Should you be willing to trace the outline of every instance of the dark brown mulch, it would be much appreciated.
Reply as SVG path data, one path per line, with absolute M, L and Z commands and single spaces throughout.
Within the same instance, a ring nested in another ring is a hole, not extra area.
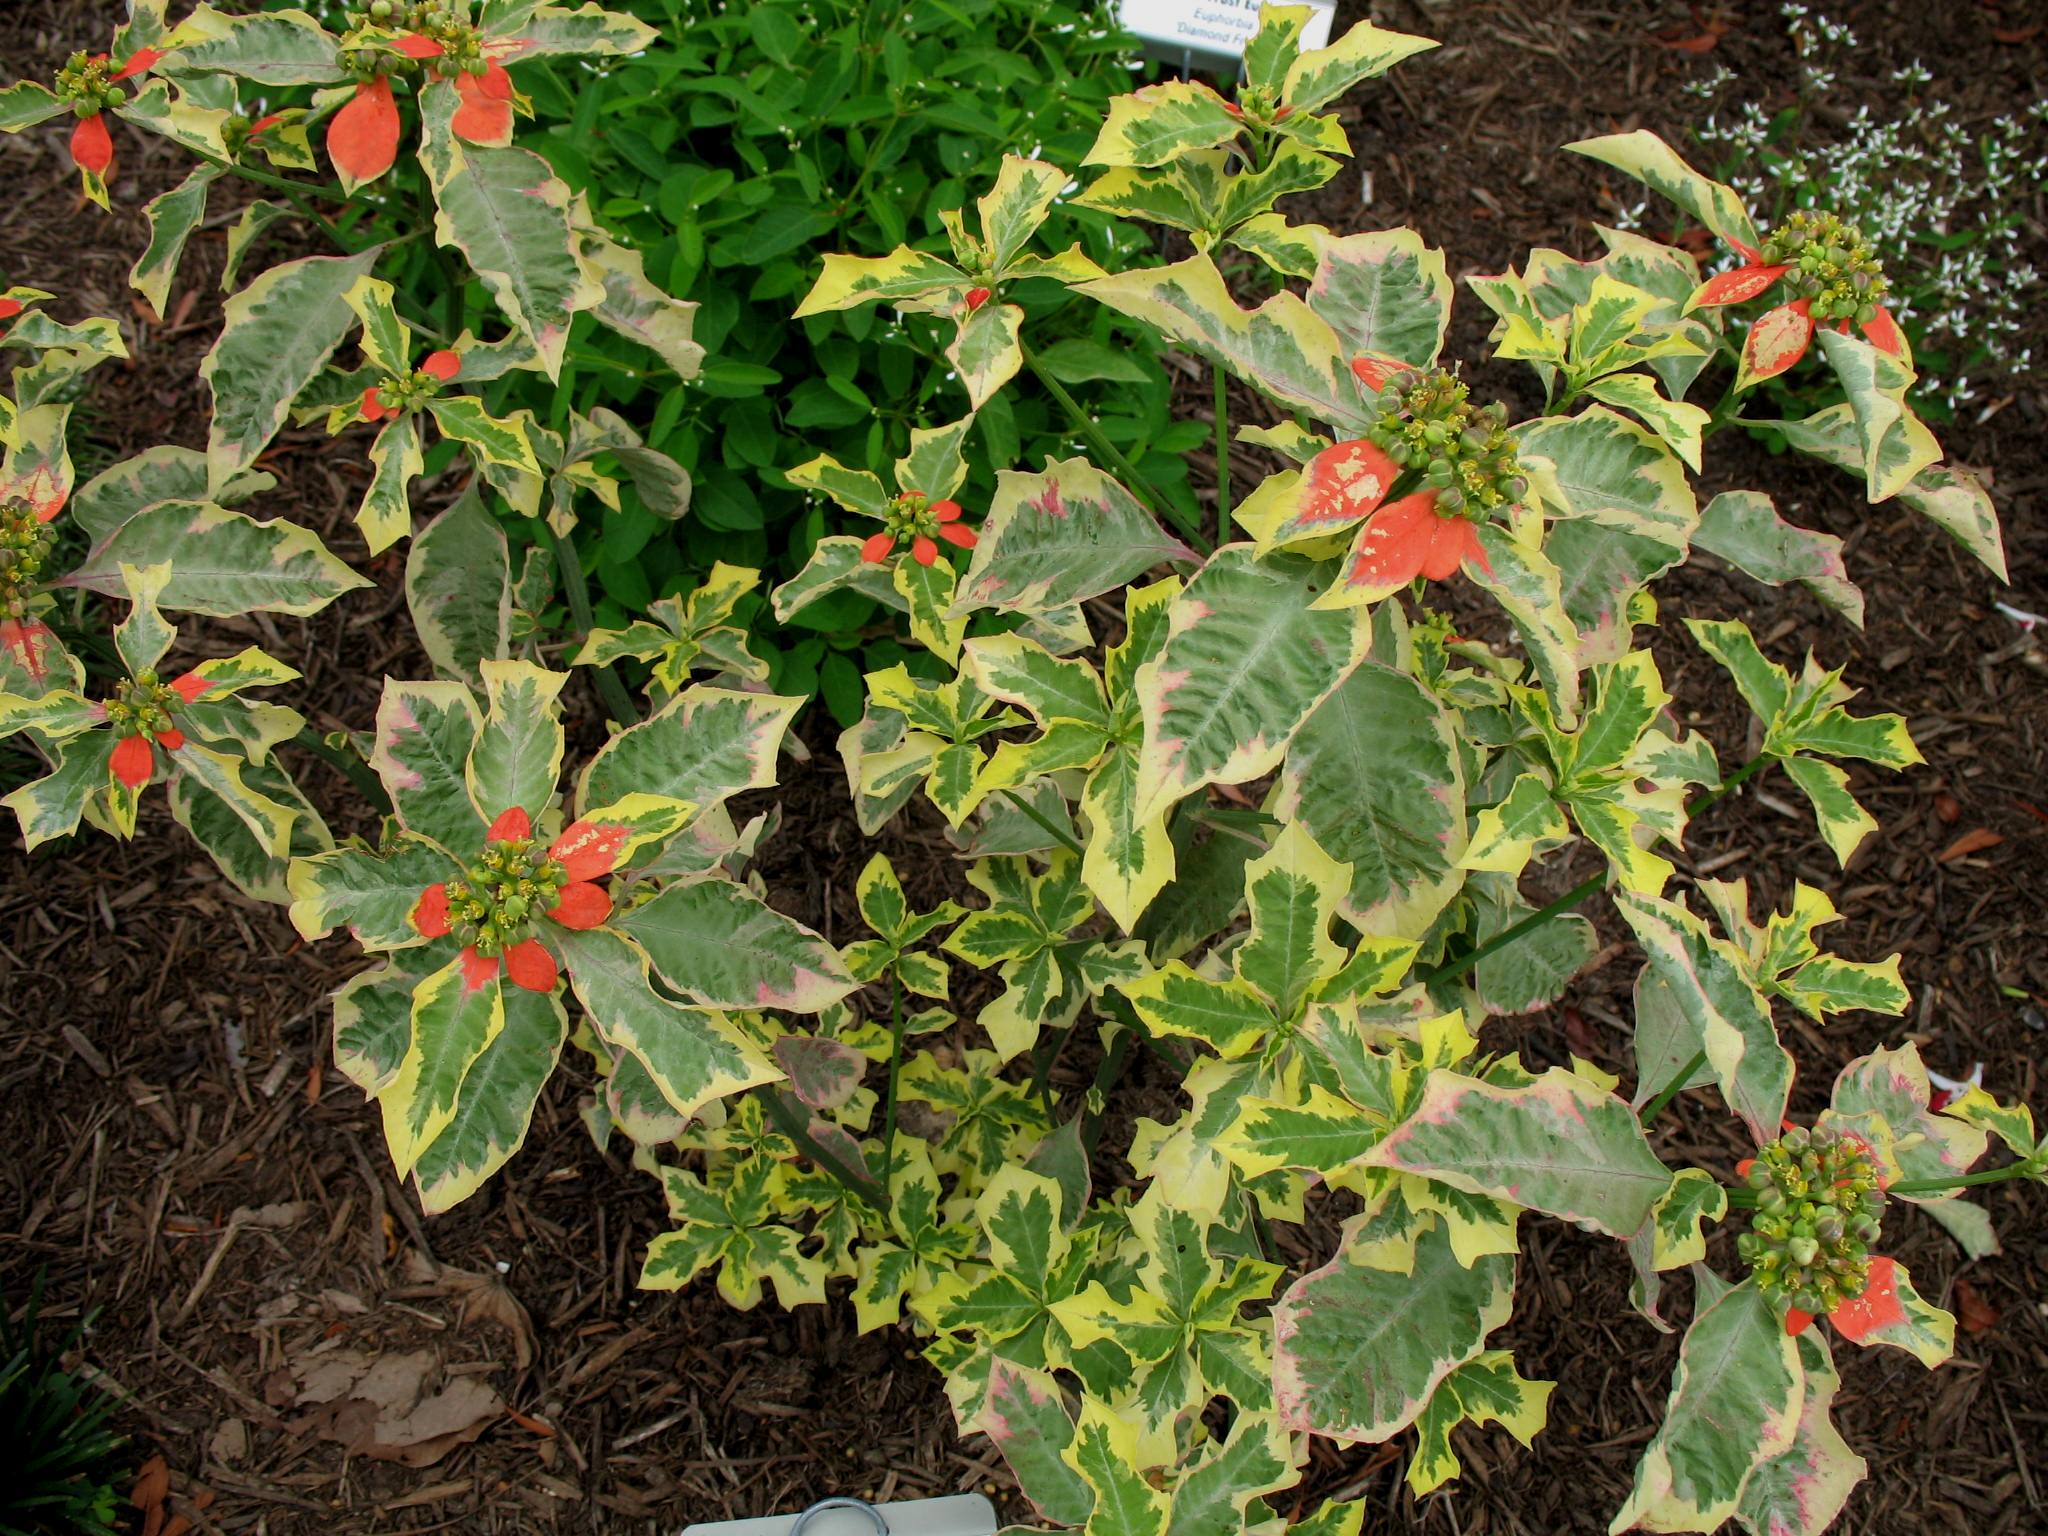
M 890 1498 L 1009 1483 L 985 1441 L 958 1442 L 936 1378 L 901 1331 L 855 1338 L 849 1307 L 734 1313 L 707 1287 L 650 1297 L 631 1284 L 663 1213 L 653 1183 L 593 1146 L 575 1117 L 575 1071 L 545 1097 L 528 1146 L 487 1193 L 452 1215 L 425 1222 L 388 1176 L 375 1115 L 326 1062 L 326 992 L 361 962 L 344 941 L 302 945 L 277 911 L 239 902 L 160 814 L 139 841 L 0 855 L 0 1208 L 0 1282 L 11 1295 L 43 1267 L 58 1311 L 100 1310 L 87 1359 L 126 1400 L 124 1428 L 169 1458 L 181 1497 L 211 1489 L 207 1520 L 220 1530 L 672 1530 L 679 1522 L 790 1508 L 834 1491 Z M 1945 431 L 1954 458 L 1988 472 L 2005 517 L 2013 583 L 2009 593 L 1909 513 L 1863 506 L 1850 480 L 1717 439 L 1709 483 L 1767 488 L 1790 515 L 1845 537 L 1871 616 L 1859 635 L 1801 593 L 1764 590 L 1697 565 L 1665 585 L 1669 612 L 1743 616 L 1781 658 L 1810 647 L 1911 723 L 1930 766 L 1856 786 L 1885 829 L 1843 875 L 1782 783 L 1765 782 L 1696 828 L 1688 868 L 1749 879 L 1758 911 L 1802 877 L 1836 895 L 1833 948 L 1859 958 L 1903 950 L 1917 1006 L 1904 1023 L 1858 1017 L 1797 1034 L 1809 1110 L 1840 1061 L 1909 1032 L 1939 1071 L 1983 1061 L 2000 1091 L 2038 1101 L 2048 979 L 2040 914 L 2048 891 L 2048 712 L 2042 646 L 1990 607 L 2048 608 L 2044 392 L 2022 383 L 1994 416 Z M 1347 113 L 1374 200 L 1347 171 L 1314 214 L 1341 229 L 1412 223 L 1452 252 L 1455 273 L 1498 270 L 1536 243 L 1588 254 L 1605 184 L 1600 169 L 1554 153 L 1565 138 L 1643 124 L 1674 134 L 1690 106 L 1677 84 L 1724 62 L 1768 96 L 1789 79 L 1776 6 L 1554 5 L 1383 6 L 1376 19 L 1448 40 Z M 1970 1316 L 1954 1365 L 1930 1379 L 1903 1357 L 1851 1359 L 1838 1416 L 1873 1471 L 1840 1528 L 1863 1533 L 2048 1530 L 2046 1197 L 1992 1194 L 2006 1253 L 1973 1265 L 1916 1213 L 1895 1217 L 1886 1236 L 1927 1294 Z M 1416 1507 L 1399 1481 L 1406 1447 L 1314 1448 L 1308 1490 L 1370 1499 L 1383 1529 L 1527 1533 L 1603 1529 L 1663 1402 L 1674 1346 L 1626 1310 L 1626 1265 L 1611 1245 L 1532 1221 L 1511 1342 L 1525 1373 L 1557 1378 L 1549 1431 L 1526 1453 L 1493 1431 L 1459 1435 L 1464 1479 Z M 204 434 L 192 367 L 217 325 L 221 219 L 200 239 L 168 324 L 137 308 L 124 277 L 145 236 L 137 209 L 174 174 L 169 160 L 128 139 L 116 215 L 78 208 L 57 133 L 0 142 L 18 197 L 0 232 L 0 276 L 63 291 L 62 314 L 120 314 L 136 359 L 104 370 L 92 399 L 93 439 L 108 457 Z M 321 1351 L 426 1352 L 450 1381 L 478 1374 L 517 1412 L 422 1468 L 348 1458 L 277 1404 L 290 1365 Z M 1990 116 L 2030 97 L 2048 49 L 2016 3 L 1933 8 L 1839 7 L 1871 52 L 1859 90 L 1883 108 L 1882 69 L 1919 54 L 1966 111 Z M 312 619 L 207 625 L 208 645 L 264 643 L 303 668 L 326 725 L 367 723 L 379 675 L 418 673 L 396 616 L 398 562 L 371 565 L 382 585 Z M 829 728 L 806 727 L 817 761 L 789 766 L 763 871 L 778 905 L 842 940 L 855 932 L 851 882 L 870 850 L 849 821 Z M 1616 956 L 1546 1014 L 1491 1028 L 1538 1066 L 1579 1054 L 1625 1072 L 1632 963 Z M 276 504 L 360 557 L 347 517 L 362 486 L 359 445 L 300 434 L 275 455 Z M 1720 681 L 1667 621 L 1657 654 L 1684 718 L 1739 762 L 1749 729 Z M 9 65 L 38 74 L 74 42 L 70 0 L 33 0 L 0 20 Z M 1742 1149 L 1704 1093 L 1667 1120 L 1665 1154 L 1724 1168 Z M 929 817 L 885 844 L 921 900 L 957 890 L 957 874 Z M 1480 307 L 1461 299 L 1453 355 L 1484 357 Z M 347 803 L 327 771 L 309 765 L 308 786 L 337 812 Z M 1944 859 L 1959 836 L 1981 829 L 2001 842 Z M 1486 388 L 1520 390 L 1510 371 L 1480 367 Z M 1708 53 L 1675 48 L 1726 22 Z

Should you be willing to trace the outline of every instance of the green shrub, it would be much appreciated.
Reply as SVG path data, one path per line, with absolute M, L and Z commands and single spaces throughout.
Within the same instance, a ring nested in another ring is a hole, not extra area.
M 53 1341 L 40 1325 L 44 1277 L 37 1275 L 20 1321 L 0 1307 L 0 1444 L 5 1444 L 12 1472 L 0 1485 L 0 1533 L 59 1532 L 91 1535 L 114 1532 L 117 1495 L 112 1481 L 123 1469 L 121 1449 L 126 1442 L 107 1426 L 114 1402 L 60 1364 L 63 1356 L 78 1345 L 90 1318 Z

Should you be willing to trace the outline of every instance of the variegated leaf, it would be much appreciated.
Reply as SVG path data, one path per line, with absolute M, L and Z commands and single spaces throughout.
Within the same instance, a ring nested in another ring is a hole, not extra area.
M 532 343 L 549 378 L 559 376 L 572 314 L 604 302 L 604 286 L 583 263 L 569 217 L 570 191 L 542 157 L 524 149 L 464 143 L 449 126 L 460 102 L 453 85 L 434 81 L 421 92 L 421 164 L 433 189 L 437 210 L 436 242 L 458 249 L 513 327 Z
M 1193 561 L 1193 551 L 1166 532 L 1123 486 L 1082 459 L 1051 460 L 1037 473 L 998 471 L 995 494 L 952 611 L 959 615 L 985 608 L 1039 614 L 1050 612 L 1128 584 L 1159 564 Z
M 594 1027 L 608 1042 L 634 1055 L 676 1112 L 688 1118 L 712 1101 L 782 1077 L 772 1061 L 719 1013 L 674 1003 L 653 990 L 647 952 L 611 927 L 583 931 L 553 930 L 571 985 Z
M 1506 1322 L 1511 1309 L 1515 1259 L 1500 1254 L 1478 1258 L 1468 1267 L 1455 1256 L 1447 1231 L 1432 1218 L 1388 1244 L 1379 1244 L 1370 1213 L 1347 1223 L 1343 1245 L 1331 1262 L 1296 1281 L 1274 1306 L 1274 1396 L 1283 1425 L 1349 1443 L 1384 1441 L 1417 1420 L 1446 1376 L 1482 1354 L 1487 1336 Z
M 1276 767 L 1297 730 L 1355 667 L 1364 654 L 1368 624 L 1364 609 L 1316 610 L 1311 603 L 1329 580 L 1327 570 L 1297 555 L 1277 554 L 1261 559 L 1250 546 L 1236 545 L 1217 551 L 1171 607 L 1169 633 L 1158 656 L 1139 670 L 1135 683 L 1144 716 L 1144 741 L 1136 815 L 1143 820 L 1207 783 L 1242 783 Z
M 579 804 L 602 804 L 636 790 L 686 801 L 705 811 L 740 791 L 774 784 L 777 755 L 790 722 L 804 702 L 804 698 L 737 692 L 694 684 L 678 694 L 649 719 L 613 737 L 584 770 L 579 781 Z
M 121 567 L 169 562 L 173 572 L 157 601 L 172 610 L 224 616 L 260 611 L 304 615 L 320 611 L 342 593 L 371 584 L 328 551 L 312 531 L 281 519 L 261 522 L 206 501 L 159 501 L 121 523 L 62 583 L 116 597 L 122 593 Z
M 217 490 L 250 466 L 284 423 L 292 403 L 320 371 L 358 319 L 344 298 L 358 280 L 369 273 L 382 248 L 375 247 L 350 257 L 307 257 L 273 266 L 227 300 L 222 331 L 198 369 L 212 393 L 213 409 L 208 438 L 209 489 Z
M 709 880 L 674 885 L 616 919 L 614 926 L 640 943 L 663 981 L 699 1005 L 718 1008 L 760 1008 L 815 1014 L 846 997 L 857 986 L 833 947 L 805 926 L 778 912 L 749 891 L 724 881 Z
M 568 1029 L 567 1011 L 558 993 L 536 993 L 514 985 L 501 988 L 503 1025 L 465 1070 L 453 1114 L 418 1156 L 412 1169 L 423 1211 L 430 1215 L 445 1212 L 476 1192 L 523 1144 L 538 1097 L 555 1070 Z
M 1351 868 L 1342 911 L 1363 932 L 1420 938 L 1463 883 L 1457 866 L 1466 846 L 1465 785 L 1451 718 L 1427 689 L 1404 673 L 1369 662 L 1355 669 L 1310 716 L 1294 738 L 1284 759 L 1276 811 L 1284 820 L 1299 821 L 1330 855 Z
M 1368 1154 L 1367 1162 L 1425 1175 L 1471 1193 L 1498 1197 L 1622 1239 L 1640 1230 L 1671 1185 L 1672 1175 L 1650 1150 L 1634 1113 L 1618 1098 L 1572 1072 L 1555 1067 L 1523 1087 L 1504 1087 L 1452 1072 L 1431 1072 L 1415 1109 Z
M 1654 1530 L 1712 1532 L 1734 1515 L 1754 1471 L 1793 1448 L 1799 1428 L 1804 1382 L 1798 1349 L 1775 1310 L 1750 1280 L 1713 1299 L 1694 1319 L 1683 1340 L 1664 1421 L 1638 1465 L 1632 1492 L 1609 1528 L 1615 1534 L 1640 1526 Z

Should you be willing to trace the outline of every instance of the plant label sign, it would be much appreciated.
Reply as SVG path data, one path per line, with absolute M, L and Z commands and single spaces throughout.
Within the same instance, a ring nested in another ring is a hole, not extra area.
M 685 1527 L 680 1536 L 995 1536 L 998 1527 L 994 1508 L 982 1494 L 968 1494 L 873 1505 L 851 1498 L 827 1499 L 799 1513 L 698 1524 Z
M 1215 67 L 1235 67 L 1258 27 L 1260 0 L 1120 0 L 1118 8 L 1121 22 L 1144 42 L 1149 53 L 1166 60 L 1191 59 Z M 1335 12 L 1334 0 L 1311 0 L 1313 11 L 1300 44 L 1304 50 L 1322 47 L 1328 40 Z

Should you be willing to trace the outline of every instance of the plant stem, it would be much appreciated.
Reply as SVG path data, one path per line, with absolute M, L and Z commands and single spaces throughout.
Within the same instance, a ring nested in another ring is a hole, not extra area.
M 903 1022 L 901 1007 L 901 982 L 893 964 L 890 971 L 891 997 L 891 1045 L 887 1079 L 883 1153 L 882 1207 L 884 1211 L 891 1209 L 894 1160 L 893 1152 L 898 1116 L 899 1085 Z
M 1993 1184 L 2016 1178 L 2048 1178 L 2048 1166 L 2029 1158 L 1998 1169 L 1948 1178 L 1904 1181 L 1891 1185 L 1886 1193 L 1893 1195 L 1916 1195 L 1941 1193 L 1949 1190 Z
M 1648 1127 L 1707 1060 L 1706 1051 L 1700 1050 L 1688 1061 L 1653 1099 L 1646 1104 L 1639 1115 L 1639 1124 Z
M 388 794 L 374 772 L 354 754 L 333 747 L 309 726 L 304 726 L 293 739 L 294 743 L 316 756 L 347 778 L 358 792 L 382 815 L 391 813 L 392 807 Z
M 1005 789 L 1001 793 L 1030 819 L 1070 851 L 1078 855 L 1084 853 L 1083 845 L 1068 831 L 1060 828 L 1015 790 Z
M 546 519 L 541 520 L 546 530 L 579 641 L 587 639 L 595 626 L 586 580 L 572 534 L 558 533 Z M 608 665 L 594 668 L 599 692 L 611 716 L 622 728 L 638 724 L 638 714 L 622 682 Z
M 1479 962 L 1550 919 L 1574 907 L 1600 889 L 1606 883 L 1607 875 L 1604 870 L 1583 881 L 1562 896 L 1516 922 L 1465 954 L 1444 962 L 1426 974 L 1423 979 L 1428 983 L 1457 979 L 1473 969 Z M 1771 759 L 1761 753 L 1744 764 L 1687 808 L 1688 820 L 1701 814 L 1752 776 Z
M 761 1097 L 778 1128 L 805 1154 L 830 1172 L 848 1189 L 873 1204 L 886 1208 L 886 1195 L 883 1185 L 868 1174 L 855 1171 L 814 1139 L 802 1121 L 790 1107 L 781 1091 L 771 1088 Z
M 1020 338 L 1019 346 L 1027 368 L 1061 405 L 1098 456 L 1108 461 L 1123 478 L 1127 490 L 1151 511 L 1157 513 L 1161 508 L 1200 553 L 1208 554 L 1210 547 L 1199 526 L 1190 527 L 1181 510 L 1153 489 L 1132 463 L 1104 436 L 1099 427 L 1058 380 L 1043 368 L 1036 355 Z
M 1220 544 L 1227 539 L 1232 506 L 1230 467 L 1227 373 L 1220 365 L 1212 367 L 1216 469 L 1216 542 Z

